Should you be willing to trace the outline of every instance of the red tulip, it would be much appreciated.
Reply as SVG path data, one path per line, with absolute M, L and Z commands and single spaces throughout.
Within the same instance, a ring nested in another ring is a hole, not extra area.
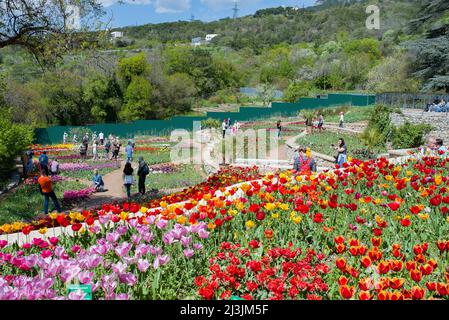
M 391 202 L 393 203 L 389 203 L 388 206 L 392 211 L 397 211 L 399 209 L 400 205 L 400 204 L 396 202 Z
M 351 299 L 355 292 L 355 288 L 354 287 L 350 287 L 346 285 L 340 286 L 340 289 L 339 289 L 341 296 L 345 299 Z
M 370 266 L 372 261 L 371 260 L 368 256 L 364 256 L 361 260 L 361 263 L 364 268 L 368 268 Z
M 425 290 L 422 288 L 416 286 L 411 289 L 412 300 L 422 300 L 424 298 Z
M 372 299 L 372 297 L 369 291 L 363 291 L 359 292 L 359 296 L 358 294 L 360 300 L 365 300 L 363 301 L 370 300 Z
M 439 295 L 442 296 L 449 295 L 449 286 L 447 284 L 441 283 L 437 283 L 437 290 Z
M 422 278 L 422 274 L 419 270 L 415 269 L 413 270 L 411 270 L 410 273 L 411 278 L 416 282 L 419 282 Z
M 346 260 L 343 258 L 340 258 L 336 259 L 336 263 L 337 269 L 338 267 L 341 271 L 342 270 L 346 267 Z

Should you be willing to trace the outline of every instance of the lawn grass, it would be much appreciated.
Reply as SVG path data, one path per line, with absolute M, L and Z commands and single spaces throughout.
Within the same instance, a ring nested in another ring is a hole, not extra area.
M 26 221 L 34 218 L 39 214 L 43 213 L 43 205 L 44 201 L 43 197 L 40 193 L 38 185 L 21 185 L 14 191 L 5 195 L 5 198 L 2 198 L 0 202 L 0 225 L 6 223 L 12 223 L 16 221 Z M 63 193 L 68 190 L 79 190 L 88 187 L 84 184 L 76 181 L 62 181 L 54 184 L 54 190 L 61 205 L 62 205 Z M 49 206 L 50 211 L 53 207 L 53 203 L 50 199 Z M 67 210 L 70 208 L 63 208 L 63 210 Z
M 334 148 L 331 147 L 332 144 L 337 145 L 339 137 L 344 139 L 348 149 L 348 155 L 357 158 L 361 158 L 361 160 L 366 160 L 366 158 L 359 156 L 358 151 L 367 149 L 364 143 L 358 135 L 340 134 L 334 132 L 326 131 L 322 133 L 316 133 L 297 139 L 296 143 L 303 146 L 309 147 L 315 152 L 331 156 L 336 156 L 337 153 Z M 375 153 L 379 153 L 386 152 L 386 148 L 378 148 L 374 150 Z
M 182 165 L 179 171 L 173 173 L 167 174 L 168 173 L 160 174 L 151 174 L 147 176 L 146 181 L 146 186 L 147 190 L 154 189 L 162 190 L 167 189 L 172 189 L 185 188 L 191 186 L 196 185 L 202 182 L 205 178 L 197 169 L 194 165 Z

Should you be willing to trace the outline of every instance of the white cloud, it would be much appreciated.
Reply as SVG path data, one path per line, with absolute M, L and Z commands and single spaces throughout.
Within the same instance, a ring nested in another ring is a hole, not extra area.
M 183 12 L 191 9 L 191 0 L 123 0 L 120 2 L 133 5 L 148 5 L 152 4 L 154 6 L 156 13 L 172 13 Z M 119 0 L 98 0 L 104 7 L 108 7 L 118 3 L 121 1 Z
M 191 0 L 155 0 L 154 6 L 157 13 L 173 13 L 182 12 L 190 10 L 191 6 Z

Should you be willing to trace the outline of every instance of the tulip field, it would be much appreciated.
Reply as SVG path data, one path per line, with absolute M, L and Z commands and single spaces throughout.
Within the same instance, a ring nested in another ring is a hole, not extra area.
M 178 193 L 147 203 L 104 204 L 100 210 L 71 213 L 67 215 L 51 213 L 48 218 L 32 224 L 20 223 L 0 227 L 4 239 L 0 243 L 0 299 L 85 299 L 81 291 L 67 292 L 67 284 L 72 283 L 91 285 L 94 300 L 101 299 L 229 299 L 234 296 L 249 300 L 271 299 L 276 300 L 290 299 L 327 300 L 352 299 L 368 300 L 449 299 L 449 159 L 435 157 L 409 160 L 401 165 L 392 165 L 385 159 L 362 161 L 354 159 L 343 167 L 312 175 L 301 175 L 290 171 L 262 176 L 257 173 L 257 168 L 227 168 L 210 177 L 207 181 Z M 24 233 L 28 240 L 22 244 L 10 244 L 4 235 L 18 231 Z M 51 229 L 56 226 L 73 231 L 74 235 L 55 236 Z M 29 233 L 38 229 L 43 237 L 33 239 Z

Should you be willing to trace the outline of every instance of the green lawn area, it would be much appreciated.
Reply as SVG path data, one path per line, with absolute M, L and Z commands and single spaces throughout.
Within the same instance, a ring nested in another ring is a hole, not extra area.
M 362 153 L 367 149 L 364 143 L 359 136 L 355 135 L 343 134 L 338 134 L 334 132 L 326 131 L 322 133 L 316 133 L 300 138 L 296 140 L 297 144 L 309 147 L 314 151 L 323 154 L 331 156 L 334 156 L 338 153 L 330 146 L 333 144 L 337 145 L 339 137 L 344 139 L 348 149 L 348 155 L 353 157 L 358 158 L 363 160 L 369 158 Z M 386 148 L 377 148 L 374 153 L 381 153 L 386 152 Z
M 43 205 L 44 201 L 43 197 L 40 193 L 38 185 L 20 185 L 15 191 L 8 194 L 0 200 L 0 224 L 8 223 L 12 223 L 16 221 L 24 221 L 35 218 L 39 214 L 43 213 Z M 63 181 L 54 184 L 54 190 L 61 205 L 64 191 L 71 190 L 79 190 L 87 187 L 85 184 L 74 181 Z M 50 211 L 53 207 L 53 203 L 50 199 L 49 206 Z M 67 210 L 70 208 L 63 208 L 63 210 Z
M 345 114 L 344 117 L 346 123 L 353 123 L 365 121 L 369 120 L 371 112 L 373 111 L 374 107 L 368 106 L 366 107 L 360 107 L 338 108 L 331 108 L 325 111 L 324 115 L 325 117 L 325 122 L 339 123 L 340 119 L 340 113 L 342 110 Z
M 171 189 L 184 188 L 198 184 L 205 180 L 205 175 L 203 175 L 192 165 L 183 165 L 179 171 L 173 173 L 155 174 L 151 174 L 147 176 L 146 181 L 146 186 L 147 190 L 154 189 Z

